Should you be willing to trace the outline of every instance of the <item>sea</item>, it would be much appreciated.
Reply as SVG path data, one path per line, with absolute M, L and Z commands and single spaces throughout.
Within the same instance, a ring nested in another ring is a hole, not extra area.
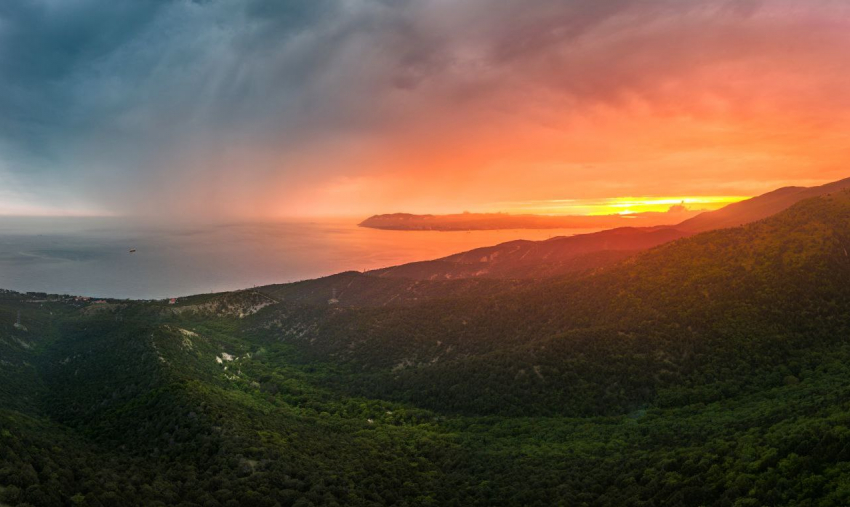
M 258 223 L 204 224 L 155 224 L 116 218 L 88 218 L 0 217 L 0 289 L 125 299 L 157 299 L 248 288 L 256 286 L 310 279 L 350 270 L 362 271 L 417 261 L 433 259 L 475 248 L 518 239 L 538 240 L 592 231 L 585 229 L 472 231 L 391 231 L 359 227 L 357 218 L 297 219 Z

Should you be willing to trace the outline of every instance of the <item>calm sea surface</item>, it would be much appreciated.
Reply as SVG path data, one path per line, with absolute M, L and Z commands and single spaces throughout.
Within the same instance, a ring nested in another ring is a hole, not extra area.
M 0 218 L 0 288 L 24 291 L 139 299 L 172 297 L 308 279 L 348 270 L 364 270 L 435 258 L 470 249 L 516 239 L 540 239 L 592 230 L 526 230 L 451 232 L 384 231 L 357 227 L 355 219 L 220 225 L 214 226 L 152 226 L 112 219 L 84 219 Z

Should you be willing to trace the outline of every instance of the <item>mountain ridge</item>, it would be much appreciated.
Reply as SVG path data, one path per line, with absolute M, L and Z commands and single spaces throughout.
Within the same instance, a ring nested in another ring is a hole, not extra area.
M 850 178 L 814 187 L 786 187 L 743 201 L 731 204 L 719 210 L 704 213 L 675 225 L 644 228 L 620 228 L 592 233 L 532 242 L 509 242 L 489 247 L 484 247 L 430 261 L 425 261 L 369 271 L 373 276 L 410 278 L 428 280 L 479 277 L 506 278 L 542 278 L 607 266 L 626 258 L 633 253 L 700 232 L 742 225 L 769 217 L 805 199 L 850 188 Z M 540 266 L 534 262 L 546 259 L 548 265 Z M 500 257 L 495 267 L 491 261 L 494 255 Z M 530 251 L 537 251 L 537 255 L 525 260 Z M 622 237 L 627 230 L 630 238 Z M 514 248 L 521 243 L 525 248 Z
M 656 246 L 607 267 L 524 281 L 466 279 L 435 282 L 382 278 L 351 272 L 318 281 L 183 298 L 171 305 L 164 302 L 126 301 L 102 304 L 71 297 L 0 292 L 0 503 L 18 506 L 167 506 L 196 507 L 348 505 L 599 505 L 846 505 L 850 497 L 845 487 L 850 465 L 850 284 L 850 190 L 806 199 L 775 215 L 743 226 L 703 232 Z M 338 302 L 326 301 L 328 288 L 337 288 Z M 406 300 L 391 302 L 383 289 Z
M 812 187 L 783 187 L 738 203 L 733 203 L 719 210 L 704 213 L 676 225 L 677 228 L 691 232 L 702 232 L 713 229 L 738 226 L 764 218 L 784 210 L 802 200 L 850 188 L 850 177 L 818 186 Z

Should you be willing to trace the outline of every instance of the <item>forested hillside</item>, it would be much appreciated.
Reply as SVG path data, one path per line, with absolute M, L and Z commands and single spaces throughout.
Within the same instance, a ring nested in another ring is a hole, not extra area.
M 593 233 L 564 237 L 558 237 L 543 241 L 531 241 L 519 240 L 476 249 L 437 260 L 418 262 L 371 271 L 370 275 L 383 278 L 396 278 L 426 280 L 430 281 L 475 278 L 510 279 L 540 279 L 589 270 L 613 264 L 635 253 L 688 235 L 673 228 L 666 227 L 648 228 L 626 227 Z
M 735 227 L 766 218 L 782 211 L 803 200 L 842 191 L 850 187 L 850 177 L 815 187 L 784 187 L 750 199 L 728 205 L 721 209 L 710 212 L 706 212 L 685 221 L 676 226 L 680 230 L 692 232 L 702 232 L 722 228 Z
M 850 178 L 815 187 L 786 187 L 709 212 L 705 212 L 675 225 L 648 227 L 625 227 L 565 237 L 557 237 L 544 241 L 514 241 L 476 249 L 435 260 L 405 264 L 371 271 L 371 275 L 388 278 L 407 278 L 421 280 L 444 280 L 470 278 L 520 279 L 538 279 L 580 272 L 610 266 L 636 253 L 692 234 L 743 225 L 772 216 L 803 200 L 844 190 L 850 187 Z
M 367 307 L 390 306 L 411 306 L 423 301 L 468 295 L 475 295 L 488 292 L 494 293 L 514 289 L 527 283 L 521 280 L 497 280 L 482 278 L 472 278 L 453 280 L 422 280 L 403 278 L 374 276 L 358 272 L 346 272 L 322 278 L 292 283 L 260 287 L 256 290 L 280 301 L 312 305 L 324 305 L 329 302 L 341 306 Z
M 535 281 L 466 280 L 461 283 L 391 280 L 353 273 L 311 282 L 183 299 L 177 302 L 83 301 L 72 297 L 0 293 L 0 505 L 67 506 L 181 505 L 185 506 L 426 505 L 735 505 L 847 505 L 850 501 L 850 193 L 845 191 L 806 200 L 775 216 L 741 227 L 712 231 L 664 244 L 611 266 Z
M 363 391 L 475 414 L 542 414 L 587 415 L 636 409 L 667 387 L 678 393 L 685 386 L 701 387 L 693 395 L 711 401 L 724 391 L 737 392 L 747 386 L 761 388 L 781 377 L 792 362 L 802 361 L 801 348 L 812 351 L 815 365 L 827 351 L 842 344 L 834 338 L 847 330 L 850 313 L 850 260 L 845 252 L 850 245 L 850 193 L 807 201 L 780 215 L 747 227 L 711 232 L 657 248 L 612 269 L 579 277 L 545 282 L 505 294 L 477 296 L 430 302 L 412 308 L 329 310 L 314 318 L 302 334 L 293 335 L 284 318 L 280 327 L 284 339 L 302 339 L 308 351 L 358 366 Z M 297 325 L 306 325 L 296 316 Z

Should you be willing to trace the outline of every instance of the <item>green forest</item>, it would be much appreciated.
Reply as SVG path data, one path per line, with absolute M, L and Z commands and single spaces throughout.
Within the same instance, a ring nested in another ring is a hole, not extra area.
M 784 212 L 749 225 L 703 233 L 582 271 L 539 280 L 408 281 L 347 272 L 329 279 L 163 301 L 90 300 L 66 295 L 0 292 L 0 506 L 398 506 L 624 506 L 841 506 L 850 504 L 850 195 L 839 192 L 800 202 Z M 327 294 L 343 280 L 356 296 L 329 304 Z

